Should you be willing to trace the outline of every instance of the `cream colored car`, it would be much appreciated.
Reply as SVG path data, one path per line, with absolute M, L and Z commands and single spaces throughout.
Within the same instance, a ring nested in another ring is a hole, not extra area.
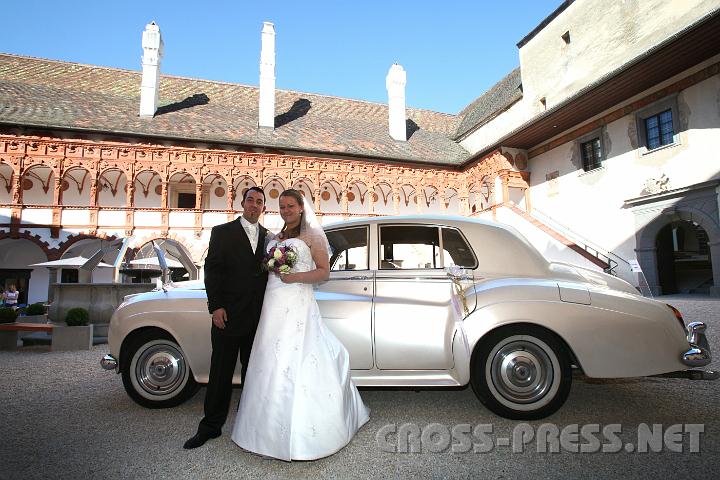
M 443 216 L 364 218 L 325 227 L 332 250 L 330 279 L 315 289 L 324 320 L 349 351 L 354 382 L 359 386 L 388 387 L 453 387 L 470 385 L 482 403 L 496 414 L 513 419 L 536 419 L 549 415 L 561 407 L 569 394 L 574 367 L 590 378 L 638 377 L 663 374 L 713 380 L 715 373 L 689 369 L 710 363 L 710 352 L 701 322 L 685 324 L 679 312 L 666 304 L 640 296 L 633 286 L 611 275 L 565 264 L 550 263 L 511 227 L 473 219 Z M 103 367 L 120 372 L 127 392 L 136 402 L 148 407 L 170 407 L 187 400 L 208 377 L 210 357 L 210 320 L 202 281 L 167 285 L 161 290 L 126 297 L 112 317 L 109 333 L 110 354 L 102 360 Z M 240 382 L 239 363 L 234 380 Z

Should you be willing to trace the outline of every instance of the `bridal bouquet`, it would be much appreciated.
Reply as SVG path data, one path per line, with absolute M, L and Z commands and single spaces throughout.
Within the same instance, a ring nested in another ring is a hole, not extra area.
M 297 252 L 293 247 L 282 245 L 274 245 L 263 259 L 263 267 L 269 272 L 273 272 L 277 274 L 282 274 L 289 273 L 297 260 Z

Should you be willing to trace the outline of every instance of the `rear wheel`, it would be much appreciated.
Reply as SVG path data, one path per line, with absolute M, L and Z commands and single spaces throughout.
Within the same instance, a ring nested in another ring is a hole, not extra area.
M 163 330 L 153 329 L 139 332 L 126 340 L 127 344 L 123 349 L 123 361 L 121 365 L 123 384 L 129 396 L 137 403 L 148 408 L 164 408 L 173 407 L 182 403 L 193 396 L 199 388 L 185 359 L 184 353 L 173 337 Z
M 572 381 L 572 374 L 569 354 L 563 343 L 552 333 L 542 328 L 531 325 L 514 325 L 496 330 L 487 335 L 480 343 L 473 354 L 471 380 L 474 393 L 486 407 L 495 413 L 506 418 L 522 420 L 540 419 L 552 414 L 562 406 L 568 397 Z

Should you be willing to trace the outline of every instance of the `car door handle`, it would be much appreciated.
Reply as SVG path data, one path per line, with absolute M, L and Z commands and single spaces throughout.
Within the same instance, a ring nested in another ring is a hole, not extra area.
M 371 278 L 372 277 L 364 276 L 353 276 L 348 278 L 351 280 L 370 280 Z

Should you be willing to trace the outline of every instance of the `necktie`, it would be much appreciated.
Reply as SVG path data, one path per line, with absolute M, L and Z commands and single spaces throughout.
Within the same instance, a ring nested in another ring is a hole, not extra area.
M 250 241 L 253 252 L 256 250 L 258 241 L 258 231 L 257 224 L 249 224 L 247 227 L 247 232 L 249 240 Z

